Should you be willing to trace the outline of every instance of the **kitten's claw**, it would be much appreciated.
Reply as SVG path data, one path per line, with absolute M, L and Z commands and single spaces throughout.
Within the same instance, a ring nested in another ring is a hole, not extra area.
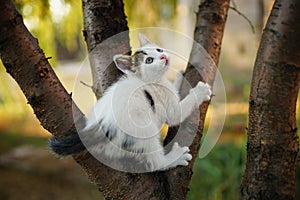
M 184 161 L 179 165 L 184 166 L 188 166 L 188 162 L 186 161 Z
M 173 149 L 180 147 L 179 146 L 179 145 L 176 141 L 173 145 Z
M 174 153 L 174 156 L 177 160 L 171 165 L 176 166 L 180 165 L 183 166 L 187 166 L 189 162 L 192 158 L 192 155 L 189 153 L 190 151 L 189 147 L 185 146 L 184 147 L 180 147 L 178 143 L 176 141 L 173 145 L 171 152 Z
M 192 155 L 188 153 L 184 154 L 184 155 L 187 161 L 188 159 L 188 161 L 192 160 Z

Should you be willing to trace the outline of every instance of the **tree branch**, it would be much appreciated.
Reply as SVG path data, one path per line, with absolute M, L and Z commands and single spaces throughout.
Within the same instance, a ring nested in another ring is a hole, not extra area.
M 198 44 L 202 45 L 204 48 L 212 58 L 217 67 L 221 50 L 221 46 L 229 5 L 229 0 L 213 0 L 211 1 L 204 1 L 199 5 L 199 9 L 197 13 L 197 19 L 194 34 L 194 39 L 197 44 L 193 45 L 189 60 L 189 63 L 185 72 L 184 76 L 187 81 L 182 84 L 180 91 L 180 96 L 183 97 L 188 93 L 189 84 L 193 87 L 200 81 L 206 82 L 213 86 L 213 84 L 217 68 L 207 70 L 208 66 L 201 65 L 201 59 L 199 62 L 199 54 L 195 53 L 200 51 Z M 188 186 L 192 176 L 192 169 L 200 147 L 200 143 L 204 127 L 204 123 L 209 103 L 204 102 L 200 107 L 200 117 L 192 115 L 188 120 L 194 121 L 194 124 L 198 124 L 198 131 L 190 147 L 191 153 L 194 157 L 187 168 L 177 168 L 167 172 L 168 180 L 171 188 L 176 188 L 177 192 L 172 194 L 172 199 L 178 199 L 188 193 Z M 177 132 L 177 129 L 171 128 L 166 139 L 166 143 L 170 142 Z M 197 71 L 200 70 L 201 74 Z
M 237 7 L 235 6 L 230 6 L 229 8 L 234 11 L 239 15 L 243 17 L 248 23 L 251 29 L 253 34 L 255 33 L 255 28 L 252 22 L 251 21 L 246 15 L 239 11 Z
M 58 79 L 43 52 L 38 45 L 38 40 L 32 36 L 24 25 L 22 17 L 17 11 L 11 1 L 4 0 L 0 8 L 0 53 L 1 59 L 8 73 L 17 81 L 19 85 L 33 109 L 35 114 L 40 121 L 42 126 L 54 135 L 58 137 L 65 135 L 76 133 L 76 129 L 74 123 L 72 108 L 74 105 L 74 111 L 79 119 L 83 117 L 81 112 L 73 102 L 71 98 Z
M 197 19 L 195 31 L 194 36 L 195 41 L 203 46 L 208 53 L 214 61 L 216 67 L 218 66 L 221 50 L 221 46 L 225 25 L 227 18 L 230 0 L 214 0 L 212 1 L 205 1 L 199 6 L 199 10 L 197 14 Z M 185 75 L 185 77 L 192 86 L 196 85 L 198 81 L 203 81 L 209 83 L 212 87 L 217 69 L 215 68 L 211 71 L 202 70 L 202 74 L 197 73 L 195 67 L 189 63 Z M 197 134 L 199 138 L 196 137 L 192 145 L 191 150 L 195 157 L 199 149 L 201 137 L 203 131 L 205 118 L 208 106 L 208 103 L 205 103 L 200 106 L 200 114 L 199 131 Z M 197 46 L 193 46 L 190 58 L 190 60 L 194 60 L 193 56 L 194 56 L 193 52 Z M 180 93 L 186 92 L 184 90 L 185 86 L 182 86 Z M 199 74 L 201 77 L 195 77 L 194 74 Z

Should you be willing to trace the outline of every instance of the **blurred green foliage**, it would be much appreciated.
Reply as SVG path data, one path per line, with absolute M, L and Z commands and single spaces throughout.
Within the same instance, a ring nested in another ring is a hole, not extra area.
M 24 135 L 23 133 L 17 133 L 13 134 L 9 133 L 4 133 L 0 131 L 1 138 L 0 143 L 0 154 L 2 154 L 11 150 L 14 148 L 25 145 L 31 145 L 29 146 L 39 147 L 44 149 L 47 146 L 48 140 L 46 137 L 40 137 Z
M 57 60 L 72 59 L 82 59 L 86 54 L 84 40 L 82 33 L 83 27 L 82 5 L 80 0 L 14 0 L 14 4 L 22 15 L 24 19 L 25 24 L 29 30 L 39 41 L 39 45 L 44 51 L 47 57 L 53 57 L 50 61 L 53 66 L 55 66 Z M 132 28 L 152 26 L 168 26 L 168 28 L 172 28 L 172 23 L 177 15 L 177 1 L 171 0 L 145 0 L 141 1 L 129 0 L 124 0 L 125 8 L 129 27 Z
M 146 27 L 160 26 L 162 23 L 166 23 L 170 24 L 173 21 L 177 14 L 176 10 L 177 6 L 177 1 L 173 0 L 145 0 L 141 1 L 131 0 L 124 0 L 125 6 L 125 11 L 127 16 L 129 28 Z
M 52 57 L 50 62 L 54 67 L 57 59 L 76 59 L 81 58 L 85 55 L 84 50 L 85 49 L 82 35 L 83 23 L 81 0 L 14 0 L 14 4 L 22 15 L 26 26 L 33 35 L 38 38 L 40 47 L 43 49 L 47 57 Z
M 238 200 L 239 191 L 242 175 L 244 168 L 246 156 L 245 145 L 238 145 L 234 143 L 222 143 L 216 145 L 212 151 L 203 159 L 197 159 L 194 166 L 194 173 L 191 182 L 190 187 L 190 191 L 188 197 L 189 200 L 198 200 L 202 199 L 209 200 Z
M 26 26 L 31 33 L 38 39 L 40 47 L 43 49 L 46 57 L 51 57 L 50 61 L 52 68 L 57 65 L 59 60 L 82 60 L 86 55 L 86 50 L 84 40 L 82 33 L 83 27 L 83 18 L 81 0 L 13 0 L 14 3 L 17 9 L 22 15 Z M 28 115 L 28 111 L 22 94 L 20 98 L 20 92 L 12 92 L 16 86 L 11 81 L 11 79 L 4 73 L 5 67 L 0 67 L 0 75 L 1 80 L 0 89 L 0 114 L 14 112 L 17 117 Z M 3 65 L 0 61 L 0 66 Z
M 240 186 L 245 166 L 246 158 L 246 144 L 226 143 L 221 143 L 216 145 L 212 151 L 203 159 L 196 159 L 194 167 L 194 173 L 190 185 L 190 190 L 188 194 L 188 200 L 238 200 L 239 198 Z M 296 199 L 300 199 L 300 165 L 299 161 L 297 167 L 296 184 L 297 182 L 296 191 Z

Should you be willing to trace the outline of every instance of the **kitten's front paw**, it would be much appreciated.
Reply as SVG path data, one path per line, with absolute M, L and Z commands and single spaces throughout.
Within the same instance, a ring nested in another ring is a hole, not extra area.
M 194 94 L 196 96 L 197 100 L 198 103 L 200 104 L 204 101 L 210 100 L 211 94 L 212 94 L 210 85 L 206 83 L 201 82 L 197 82 L 199 83 L 195 87 L 190 90 L 190 94 Z
M 172 164 L 174 167 L 179 165 L 182 166 L 187 166 L 189 161 L 192 159 L 192 155 L 188 152 L 190 151 L 188 147 L 187 146 L 183 147 L 180 147 L 176 141 L 173 146 L 171 151 L 176 155 L 178 155 L 175 157 L 178 157 L 176 161 Z

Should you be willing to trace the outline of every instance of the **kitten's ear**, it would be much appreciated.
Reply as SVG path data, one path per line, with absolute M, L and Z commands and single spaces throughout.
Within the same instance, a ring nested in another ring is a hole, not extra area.
M 122 71 L 123 73 L 128 74 L 128 71 L 132 71 L 132 60 L 131 56 L 118 54 L 113 57 L 113 59 L 118 69 Z
M 140 46 L 145 46 L 147 44 L 151 44 L 152 43 L 147 37 L 140 33 L 138 35 L 140 43 Z

